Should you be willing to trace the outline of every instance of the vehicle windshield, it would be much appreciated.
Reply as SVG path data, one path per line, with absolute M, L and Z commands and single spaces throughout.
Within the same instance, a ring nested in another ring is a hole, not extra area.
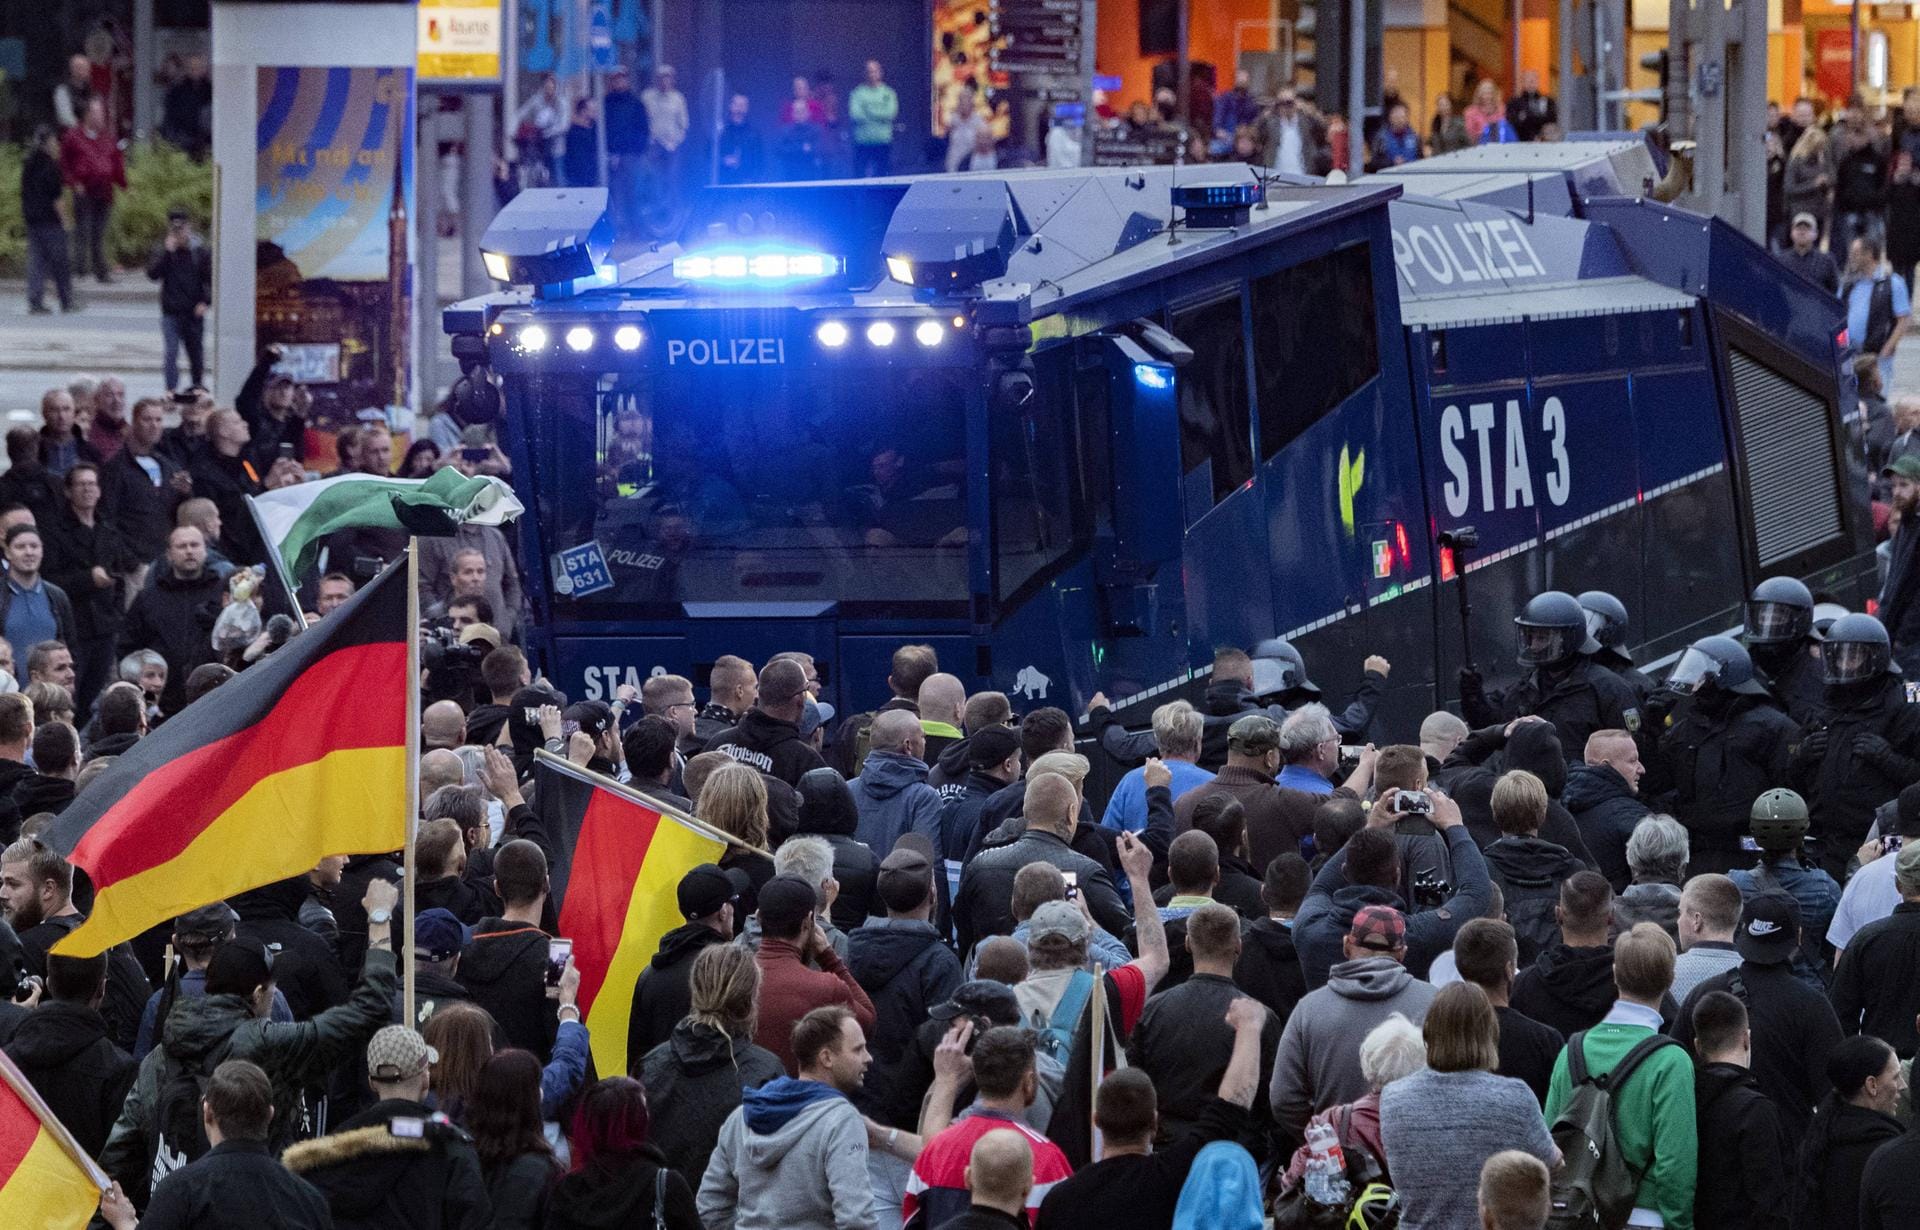
M 963 609 L 967 594 L 966 416 L 970 374 L 963 369 L 883 370 L 848 368 L 751 375 L 701 373 L 607 377 L 586 396 L 539 397 L 530 408 L 540 502 L 557 604 L 593 618 L 692 603 L 836 602 L 853 611 L 934 614 L 928 603 Z M 608 569 L 579 584 L 568 578 L 562 556 L 596 543 Z

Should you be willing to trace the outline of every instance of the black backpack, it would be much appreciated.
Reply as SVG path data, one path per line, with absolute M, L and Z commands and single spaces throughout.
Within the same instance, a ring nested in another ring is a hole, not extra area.
M 1514 931 L 1518 949 L 1517 966 L 1521 969 L 1529 968 L 1542 953 L 1561 941 L 1561 933 L 1556 911 L 1560 895 L 1560 881 L 1542 877 L 1520 877 L 1505 875 L 1490 865 L 1490 877 L 1501 886 L 1506 916 Z
M 175 1068 L 162 1084 L 155 1101 L 152 1120 L 150 1185 L 156 1185 L 168 1174 L 204 1156 L 211 1146 L 206 1136 L 201 1113 L 201 1105 L 211 1073 L 227 1055 L 231 1039 L 215 1047 L 196 1063 Z
M 1565 1160 L 1552 1182 L 1548 1230 L 1621 1230 L 1632 1212 L 1642 1179 L 1623 1157 L 1616 1133 L 1614 1097 L 1644 1060 L 1663 1047 L 1680 1045 L 1675 1039 L 1655 1033 L 1635 1045 L 1608 1074 L 1594 1076 L 1587 1067 L 1584 1055 L 1585 1030 L 1570 1038 L 1567 1045 L 1568 1076 L 1573 1095 L 1551 1126 L 1551 1135 Z

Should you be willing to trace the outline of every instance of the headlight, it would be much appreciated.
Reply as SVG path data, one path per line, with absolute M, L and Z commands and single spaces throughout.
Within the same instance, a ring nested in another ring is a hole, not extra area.
M 548 331 L 542 326 L 535 323 L 522 328 L 517 335 L 519 346 L 526 351 L 537 352 L 545 349 L 549 341 Z
M 871 345 L 882 348 L 891 346 L 896 339 L 897 330 L 891 322 L 882 320 L 871 323 L 866 330 L 866 339 Z
M 568 348 L 577 353 L 583 353 L 591 349 L 594 341 L 594 335 L 591 329 L 585 326 L 576 326 L 568 329 L 564 339 Z

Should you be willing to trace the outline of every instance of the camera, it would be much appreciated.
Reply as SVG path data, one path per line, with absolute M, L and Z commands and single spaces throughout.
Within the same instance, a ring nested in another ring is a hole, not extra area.
M 465 668 L 477 670 L 487 651 L 482 645 L 460 643 L 458 631 L 446 626 L 429 626 L 421 631 L 420 662 L 423 667 L 431 671 Z
M 1451 884 L 1431 869 L 1417 872 L 1412 882 L 1413 905 L 1416 910 L 1428 910 L 1437 908 L 1451 896 Z

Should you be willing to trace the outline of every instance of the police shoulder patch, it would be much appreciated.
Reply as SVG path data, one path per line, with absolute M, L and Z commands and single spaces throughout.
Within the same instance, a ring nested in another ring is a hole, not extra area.
M 1638 733 L 1642 724 L 1640 710 L 1636 707 L 1631 707 L 1621 710 L 1625 729 L 1630 733 Z

